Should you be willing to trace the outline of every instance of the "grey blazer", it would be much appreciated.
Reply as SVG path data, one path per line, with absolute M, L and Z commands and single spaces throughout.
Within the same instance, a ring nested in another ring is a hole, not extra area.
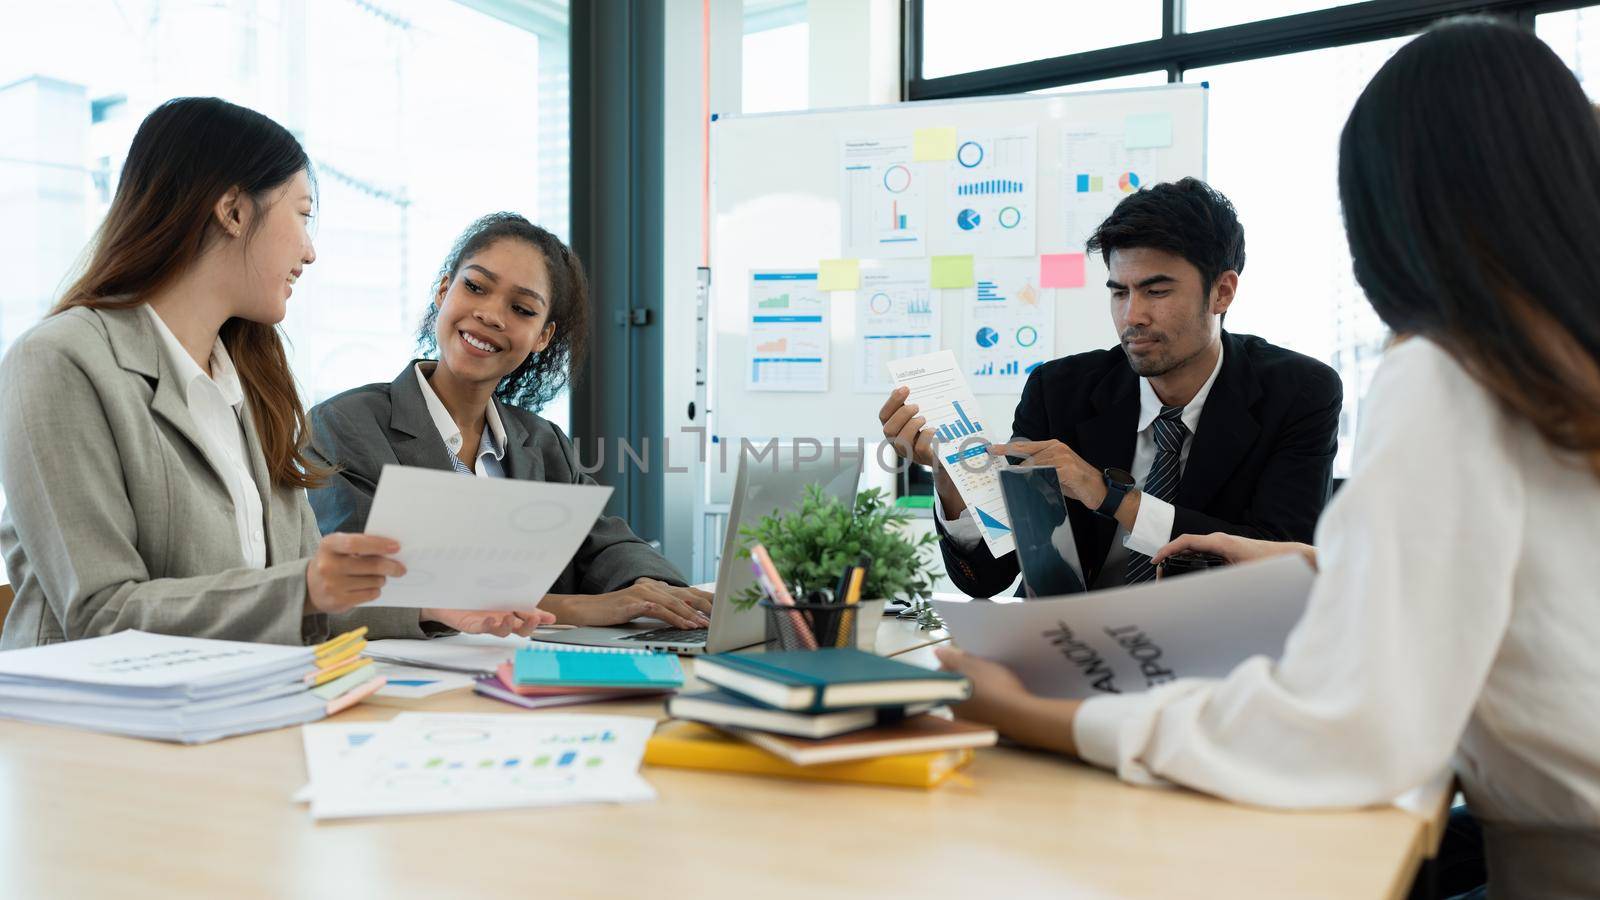
M 328 486 L 308 492 L 323 533 L 363 530 L 384 463 L 453 471 L 450 455 L 427 408 L 412 362 L 390 383 L 376 383 L 353 389 L 312 408 L 312 457 L 340 468 Z M 549 591 L 560 594 L 595 594 L 618 590 L 645 576 L 682 587 L 686 583 L 679 571 L 637 536 L 620 517 L 600 516 L 572 560 Z M 573 446 L 559 428 L 530 411 L 495 401 L 508 441 L 502 462 L 507 478 L 594 485 L 594 480 L 578 470 Z
M 0 478 L 6 491 L 6 510 L 0 518 L 0 547 L 16 597 L 0 638 L 0 648 L 8 649 L 101 635 L 131 628 L 166 634 L 290 644 L 318 642 L 346 628 L 368 624 L 371 637 L 424 637 L 416 610 L 373 609 L 341 616 L 303 615 L 306 564 L 320 538 L 304 490 L 271 484 L 252 415 L 243 416 L 251 467 L 262 500 L 267 550 L 265 569 L 246 568 L 228 490 L 206 455 L 179 382 L 143 309 L 134 307 L 120 310 L 77 308 L 50 317 L 21 336 L 0 363 Z

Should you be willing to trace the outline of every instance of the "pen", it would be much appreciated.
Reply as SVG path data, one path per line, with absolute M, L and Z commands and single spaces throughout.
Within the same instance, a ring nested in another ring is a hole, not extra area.
M 774 602 L 780 606 L 793 607 L 794 602 L 771 560 L 770 556 L 762 544 L 758 543 L 752 546 L 750 553 L 765 582 L 764 586 L 771 595 Z M 797 638 L 805 650 L 817 650 L 817 642 L 800 611 L 792 609 L 788 613 Z

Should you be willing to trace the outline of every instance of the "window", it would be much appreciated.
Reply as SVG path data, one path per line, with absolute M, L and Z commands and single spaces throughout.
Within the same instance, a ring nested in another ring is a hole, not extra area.
M 741 111 L 746 114 L 806 109 L 809 105 L 809 69 L 810 35 L 806 0 L 745 0 L 743 22 L 744 31 L 741 54 Z
M 1060 0 L 989 0 L 981 4 L 963 0 L 923 0 L 923 53 L 922 78 L 935 78 L 1160 38 L 1162 0 L 1121 0 L 1114 4 L 1067 3 Z
M 0 350 L 45 313 L 106 209 L 134 131 L 151 108 L 176 95 L 215 95 L 262 111 L 300 136 L 316 167 L 321 195 L 315 237 L 319 257 L 299 284 L 284 323 L 294 371 L 310 404 L 362 383 L 391 379 L 414 352 L 414 336 L 442 261 L 455 237 L 474 217 L 497 210 L 516 210 L 565 238 L 568 225 L 568 64 L 566 0 L 542 0 L 522 5 L 515 25 L 479 12 L 468 3 L 421 0 L 72 0 L 11 16 L 0 38 L 0 236 L 0 259 L 10 277 L 0 292 Z M 568 403 L 562 396 L 542 413 L 566 428 Z
M 1138 1 L 1084 11 L 1081 4 L 1020 0 L 980 4 L 949 0 L 906 0 L 922 32 L 908 36 L 903 51 L 913 60 L 920 51 L 923 70 L 903 86 L 908 100 L 923 100 L 1022 91 L 1045 93 L 1158 84 L 1172 71 L 1185 82 L 1209 82 L 1208 179 L 1234 201 L 1247 230 L 1248 264 L 1228 326 L 1322 359 L 1338 370 L 1344 382 L 1345 408 L 1334 475 L 1347 476 L 1361 403 L 1387 336 L 1353 279 L 1337 194 L 1337 138 L 1354 100 L 1373 74 L 1411 35 L 1450 15 L 1485 12 L 1535 26 L 1581 79 L 1592 98 L 1600 102 L 1600 5 L 1553 13 L 1545 0 L 1438 0 L 1425 4 L 1339 0 L 1182 0 L 1178 4 Z M 1162 10 L 1182 10 L 1175 32 L 1163 33 Z M 1047 59 L 1022 71 L 1004 71 L 1004 66 Z
M 1362 398 L 1388 336 L 1353 278 L 1337 190 L 1338 138 L 1354 101 L 1378 68 L 1406 41 L 1397 39 L 1186 71 L 1185 82 L 1210 82 L 1208 181 L 1233 201 L 1245 226 L 1247 257 L 1238 298 L 1226 321 L 1230 332 L 1249 333 L 1328 362 L 1340 373 L 1345 385 L 1345 413 L 1340 426 L 1340 454 L 1336 475 L 1346 475 Z M 1270 127 L 1263 120 L 1263 110 L 1271 110 Z
M 1184 4 L 1185 32 L 1195 32 L 1353 4 L 1361 0 L 1187 0 Z
M 1600 102 L 1600 7 L 1588 7 L 1582 9 L 1539 15 L 1536 21 L 1537 34 L 1550 45 L 1575 73 L 1592 101 Z
M 1030 91 L 1038 94 L 1065 93 L 1157 86 L 1169 82 L 1166 72 L 1146 72 L 1136 74 L 1061 85 Z

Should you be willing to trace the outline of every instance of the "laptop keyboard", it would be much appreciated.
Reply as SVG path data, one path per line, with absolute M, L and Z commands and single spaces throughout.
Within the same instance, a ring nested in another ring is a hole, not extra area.
M 664 627 L 649 631 L 628 635 L 622 639 L 627 640 L 657 642 L 690 643 L 704 643 L 708 638 L 708 628 L 686 629 L 681 629 L 673 627 Z

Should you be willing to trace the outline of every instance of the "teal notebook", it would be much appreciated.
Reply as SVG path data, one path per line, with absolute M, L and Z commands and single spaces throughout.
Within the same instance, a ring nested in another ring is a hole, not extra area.
M 643 651 L 608 651 L 595 648 L 546 649 L 547 645 L 537 645 L 517 651 L 514 659 L 513 676 L 518 685 L 645 689 L 666 690 L 682 687 L 683 669 L 674 654 Z
M 816 712 L 865 706 L 960 701 L 970 696 L 969 680 L 956 673 L 934 671 L 854 649 L 826 648 L 817 650 L 704 656 L 696 661 L 696 675 L 702 680 L 773 708 Z

